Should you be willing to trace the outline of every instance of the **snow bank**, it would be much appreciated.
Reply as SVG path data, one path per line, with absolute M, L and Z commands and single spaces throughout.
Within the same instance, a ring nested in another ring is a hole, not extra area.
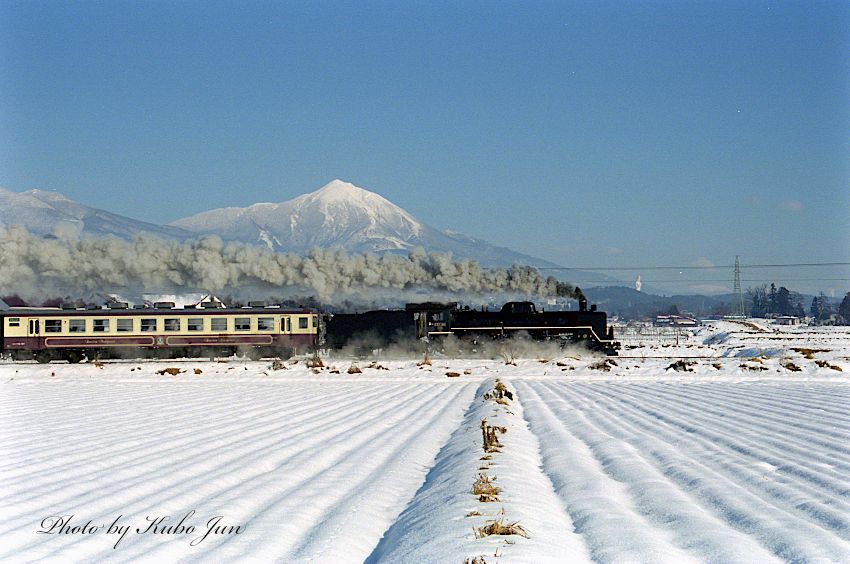
M 523 418 L 522 406 L 514 399 L 505 407 L 483 397 L 495 387 L 495 379 L 488 379 L 479 386 L 475 399 L 467 411 L 461 424 L 441 450 L 423 486 L 366 562 L 418 563 L 434 561 L 437 556 L 443 561 L 462 562 L 464 558 L 484 555 L 489 561 L 499 552 L 505 562 L 576 562 L 589 560 L 582 539 L 572 533 L 573 525 L 563 510 L 547 476 L 541 473 L 537 438 L 531 434 Z M 519 536 L 492 536 L 477 540 L 473 529 L 485 525 L 488 520 L 496 519 L 502 510 L 506 522 L 518 521 L 528 532 L 530 539 Z M 480 472 L 496 478 L 493 484 L 501 489 L 499 502 L 482 503 L 472 492 L 473 481 Z M 485 418 L 488 424 L 507 428 L 507 433 L 497 435 L 504 448 L 486 455 L 482 447 L 481 421 Z M 481 515 L 467 516 L 475 511 Z

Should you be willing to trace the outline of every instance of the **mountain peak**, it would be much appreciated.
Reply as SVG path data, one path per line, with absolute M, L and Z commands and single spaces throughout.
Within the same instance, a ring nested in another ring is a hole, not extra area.
M 54 190 L 50 191 L 38 189 L 32 189 L 22 193 L 22 194 L 31 196 L 45 202 L 52 202 L 54 203 L 61 202 L 80 205 L 63 194 Z
M 474 258 L 488 265 L 509 265 L 516 262 L 541 264 L 545 262 L 466 236 L 448 235 L 418 220 L 405 210 L 379 194 L 339 179 L 334 179 L 319 189 L 278 204 L 256 204 L 247 208 L 220 208 L 175 221 L 171 225 L 197 233 L 215 233 L 224 239 L 263 244 L 273 250 L 295 253 L 308 253 L 315 248 L 339 248 L 354 253 L 405 253 L 419 246 L 431 251 L 450 252 L 455 256 Z
M 324 201 L 339 200 L 363 200 L 377 195 L 362 188 L 358 187 L 351 183 L 336 179 L 316 191 L 308 195 L 315 199 Z
M 339 179 L 335 179 L 330 182 L 318 190 L 317 192 L 349 192 L 366 191 L 363 189 L 358 187 L 351 183 Z

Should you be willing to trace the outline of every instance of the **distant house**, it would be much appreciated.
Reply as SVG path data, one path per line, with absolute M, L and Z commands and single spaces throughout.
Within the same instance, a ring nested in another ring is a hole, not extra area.
M 775 323 L 782 325 L 798 325 L 801 323 L 801 319 L 796 316 L 790 316 L 784 315 L 786 316 L 779 316 L 775 318 Z
M 656 316 L 655 323 L 656 326 L 667 327 L 690 327 L 699 326 L 700 322 L 695 318 L 677 315 L 662 314 Z

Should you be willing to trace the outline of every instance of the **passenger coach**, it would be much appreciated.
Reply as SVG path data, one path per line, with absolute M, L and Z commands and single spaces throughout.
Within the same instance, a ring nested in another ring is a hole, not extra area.
M 0 312 L 0 349 L 18 360 L 35 359 L 41 362 L 62 359 L 75 363 L 85 358 L 131 356 L 179 357 L 190 356 L 227 356 L 238 353 L 256 359 L 266 356 L 285 357 L 317 347 L 319 339 L 319 316 L 310 309 L 285 310 L 277 306 L 269 307 L 257 305 L 245 308 L 174 308 L 172 302 L 157 303 L 154 308 L 127 308 L 126 304 L 112 304 L 107 308 L 82 309 L 34 308 L 14 308 Z

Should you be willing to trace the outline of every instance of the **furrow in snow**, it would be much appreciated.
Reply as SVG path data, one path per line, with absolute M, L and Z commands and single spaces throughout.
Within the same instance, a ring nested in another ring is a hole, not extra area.
M 773 498 L 763 491 L 760 496 L 740 476 L 728 475 L 731 465 L 719 466 L 705 449 L 708 445 L 692 446 L 694 435 L 680 429 L 677 435 L 671 436 L 666 423 L 653 414 L 640 413 L 631 415 L 629 411 L 636 408 L 624 405 L 607 385 L 551 386 L 551 390 L 563 398 L 579 398 L 559 410 L 565 420 L 574 421 L 578 417 L 594 423 L 604 435 L 596 439 L 601 448 L 613 443 L 629 446 L 632 458 L 648 460 L 669 480 L 734 529 L 749 534 L 776 555 L 786 560 L 811 559 L 843 560 L 850 555 L 847 544 L 831 531 L 813 522 L 812 517 L 801 512 L 786 500 Z M 575 424 L 580 431 L 588 428 L 586 424 Z

